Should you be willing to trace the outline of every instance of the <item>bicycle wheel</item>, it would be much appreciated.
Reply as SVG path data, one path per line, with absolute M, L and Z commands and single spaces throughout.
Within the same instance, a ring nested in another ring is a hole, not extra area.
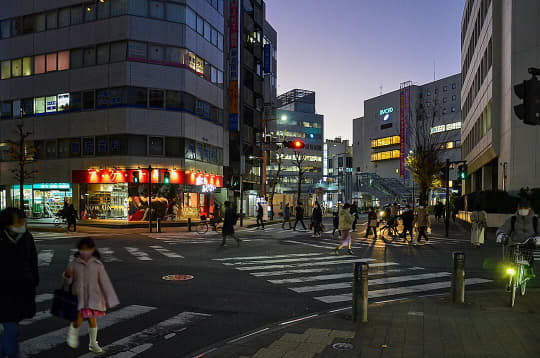
M 526 292 L 526 288 L 527 280 L 523 280 L 520 285 L 520 290 L 521 296 L 524 296 Z M 520 269 L 521 273 L 520 276 L 523 278 L 525 274 L 525 267 L 523 266 L 522 265 Z
M 207 223 L 202 222 L 198 224 L 197 228 L 197 232 L 200 234 L 206 234 L 204 233 L 208 232 L 208 228 L 209 228 Z
M 389 228 L 386 226 L 384 227 L 380 230 L 380 234 L 381 238 L 383 238 L 384 239 L 388 233 L 389 232 Z
M 61 223 L 61 220 L 59 218 L 55 218 L 54 220 L 54 224 L 57 228 Z

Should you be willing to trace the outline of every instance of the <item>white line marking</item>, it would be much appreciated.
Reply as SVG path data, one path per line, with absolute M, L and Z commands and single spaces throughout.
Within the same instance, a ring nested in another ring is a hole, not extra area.
M 304 258 L 293 258 L 269 260 L 259 261 L 249 261 L 229 263 L 224 263 L 224 265 L 231 266 L 241 266 L 261 264 L 281 263 L 298 262 L 303 262 L 333 259 L 331 260 L 349 258 L 346 256 L 337 256 L 333 255 L 331 256 L 323 256 Z
M 377 298 L 387 296 L 392 296 L 404 294 L 423 292 L 440 289 L 449 288 L 451 284 L 449 280 L 444 282 L 440 282 L 410 286 L 377 290 L 368 292 L 368 298 Z M 352 293 L 346 293 L 348 294 L 314 297 L 318 300 L 327 303 L 332 303 L 343 302 L 352 300 Z M 466 285 L 480 284 L 490 282 L 492 281 L 479 278 L 472 278 L 464 280 Z
M 102 259 L 103 261 L 108 263 L 111 262 L 121 262 L 123 261 L 114 256 L 114 251 L 108 247 L 101 247 L 103 248 L 99 248 L 99 251 L 102 255 Z
M 337 309 L 331 310 L 330 309 L 329 313 L 333 313 L 338 312 L 345 310 L 351 309 L 353 307 L 351 306 L 347 307 Z
M 265 331 L 269 330 L 269 328 L 266 328 L 259 330 L 235 339 L 228 341 L 227 344 L 231 344 L 241 340 L 248 337 L 252 336 L 256 334 L 261 333 Z
M 35 314 L 35 316 L 29 319 L 26 319 L 20 322 L 20 325 L 30 325 L 36 322 L 47 319 L 52 317 L 52 313 L 51 315 L 50 311 L 40 311 Z
M 258 277 L 281 276 L 295 274 L 299 274 L 321 272 L 333 271 L 333 268 L 329 268 L 319 267 L 321 268 L 306 269 L 288 270 L 268 272 L 263 272 L 249 273 L 252 275 Z M 372 267 L 385 266 L 389 263 L 370 263 L 369 266 Z M 420 268 L 411 268 L 408 270 L 418 269 L 422 269 Z
M 54 251 L 49 249 L 47 250 L 41 250 L 38 255 L 38 266 L 42 267 L 45 266 L 49 266 L 51 263 L 54 256 Z
M 335 249 L 336 245 L 337 247 L 337 242 L 335 246 L 325 246 L 313 244 L 298 241 L 290 240 L 285 240 L 282 242 L 297 244 L 299 244 L 307 246 L 320 248 L 329 249 Z
M 66 327 L 23 341 L 20 345 L 22 356 L 28 356 L 37 355 L 42 352 L 52 349 L 57 346 L 64 343 L 67 335 L 68 328 Z M 132 305 L 109 313 L 99 320 L 99 327 L 102 329 L 109 327 L 122 321 L 131 319 L 149 312 L 156 309 L 155 307 Z M 88 334 L 88 325 L 83 325 L 79 331 L 80 336 L 84 336 Z
M 47 293 L 43 294 L 41 294 L 36 296 L 35 301 L 37 303 L 39 303 L 47 301 L 52 299 L 53 298 L 53 294 Z
M 263 256 L 239 257 L 214 259 L 214 261 L 222 261 L 241 260 L 246 260 L 244 259 L 251 260 L 265 259 L 278 258 L 294 257 L 315 256 L 321 255 L 324 253 L 308 253 L 304 254 L 287 254 L 283 255 Z
M 346 264 L 358 262 L 368 262 L 375 261 L 375 259 L 369 259 L 340 260 L 333 261 L 317 262 L 312 262 L 296 264 L 280 265 L 255 266 L 240 267 L 236 267 L 236 269 L 242 271 L 259 270 L 280 269 L 302 267 L 321 266 Z
M 184 258 L 184 257 L 169 250 L 164 248 L 161 246 L 154 245 L 149 247 L 152 248 L 160 253 L 165 256 L 171 258 Z
M 318 316 L 318 314 L 314 314 L 312 315 L 300 318 L 293 320 L 280 323 L 280 325 L 285 325 L 301 321 L 316 317 Z
M 353 275 L 352 271 L 347 273 L 333 274 L 325 275 L 309 276 L 286 279 L 272 280 L 267 281 L 274 284 L 280 284 L 297 283 L 317 281 L 338 279 L 347 278 L 351 278 Z M 391 273 L 400 272 L 404 271 L 406 269 L 393 269 L 395 270 L 377 271 L 373 271 L 369 272 L 369 275 L 379 275 L 387 273 Z M 380 263 L 386 266 L 393 265 L 399 265 L 396 263 Z M 372 265 L 369 266 L 372 267 Z
M 152 260 L 146 252 L 141 251 L 137 248 L 131 247 L 125 247 L 125 248 L 128 252 L 134 256 L 139 260 L 144 261 L 150 261 Z

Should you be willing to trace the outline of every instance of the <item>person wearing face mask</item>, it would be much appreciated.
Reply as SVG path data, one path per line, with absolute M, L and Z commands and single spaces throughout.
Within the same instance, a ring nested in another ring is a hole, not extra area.
M 116 306 L 120 303 L 103 264 L 100 260 L 100 254 L 96 247 L 95 242 L 90 238 L 82 238 L 77 245 L 78 252 L 74 255 L 74 259 L 68 266 L 63 276 L 65 286 L 71 286 L 72 294 L 78 297 L 78 317 L 76 321 L 71 323 L 68 330 L 67 343 L 69 347 L 76 349 L 79 344 L 79 331 L 84 319 L 88 319 L 89 329 L 89 351 L 98 354 L 103 352 L 97 341 L 97 318 L 105 315 L 106 307 L 111 308 Z
M 31 318 L 35 315 L 36 311 L 35 299 L 37 287 L 39 283 L 38 262 L 36 248 L 32 235 L 27 231 L 24 211 L 11 207 L 3 210 L 0 214 L 0 321 L 4 331 L 0 338 L 0 357 L 14 358 L 19 357 L 18 346 L 19 329 L 18 324 L 21 320 Z

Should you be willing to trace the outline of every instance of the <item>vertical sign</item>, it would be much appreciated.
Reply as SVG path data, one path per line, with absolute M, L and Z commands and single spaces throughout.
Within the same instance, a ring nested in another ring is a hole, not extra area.
M 400 168 L 399 173 L 400 171 L 400 177 L 404 177 L 405 167 L 405 88 L 401 88 L 400 91 Z
M 403 147 L 401 155 L 403 156 L 402 158 L 403 166 L 404 168 L 404 163 L 407 156 L 409 152 L 409 138 L 410 138 L 409 134 L 410 98 L 410 88 L 408 85 L 404 90 L 404 111 L 405 111 L 404 115 L 403 132 L 402 142 Z M 402 175 L 406 181 L 408 178 L 408 171 L 403 170 L 401 175 Z
M 239 0 L 230 0 L 230 19 L 229 46 L 229 56 L 230 60 L 229 67 L 229 87 L 228 91 L 229 97 L 229 131 L 239 131 L 239 122 L 238 118 L 239 110 L 239 88 L 238 83 L 239 73 L 239 56 L 238 52 L 239 28 Z

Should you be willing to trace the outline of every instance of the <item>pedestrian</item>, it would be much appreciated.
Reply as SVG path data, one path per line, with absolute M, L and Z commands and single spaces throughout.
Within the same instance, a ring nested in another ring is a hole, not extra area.
M 471 244 L 478 248 L 484 244 L 485 238 L 485 230 L 487 227 L 487 212 L 483 211 L 472 211 L 470 218 L 472 226 L 471 231 Z
M 358 207 L 355 201 L 351 206 L 351 207 L 350 211 L 354 218 L 354 220 L 352 226 L 352 232 L 356 232 L 356 226 L 358 219 Z
M 89 329 L 89 351 L 96 353 L 102 353 L 103 349 L 99 346 L 97 339 L 98 328 L 97 325 L 97 318 L 104 316 L 107 308 L 113 308 L 119 304 L 118 298 L 103 264 L 100 260 L 100 254 L 93 239 L 87 237 L 79 240 L 77 244 L 77 251 L 74 255 L 74 259 L 68 266 L 63 275 L 64 279 L 64 285 L 71 288 L 72 294 L 78 298 L 78 319 L 70 324 L 66 341 L 68 346 L 74 349 L 78 348 L 79 344 L 79 331 L 84 319 L 88 319 Z
M 321 237 L 321 233 L 322 229 L 321 224 L 322 226 L 322 209 L 318 201 L 315 202 L 315 207 L 312 214 L 312 224 L 314 233 L 312 237 Z
M 33 237 L 27 229 L 24 210 L 10 207 L 3 210 L 0 214 L 0 285 L 2 289 L 0 295 L 0 324 L 4 327 L 0 339 L 0 357 L 18 358 L 19 321 L 31 318 L 36 314 L 35 298 L 36 294 L 36 288 L 39 284 L 38 261 L 36 249 Z
M 420 242 L 422 237 L 424 237 L 426 242 L 429 240 L 427 233 L 427 231 L 430 226 L 429 216 L 427 208 L 422 205 L 420 205 L 417 210 L 417 214 L 414 220 L 415 223 L 418 228 L 418 236 L 417 241 L 413 241 L 413 244 L 416 244 Z
M 285 227 L 285 223 L 288 223 L 289 227 L 289 229 L 292 229 L 292 225 L 290 219 L 291 214 L 290 210 L 289 203 L 286 203 L 284 209 L 282 226 L 283 230 Z
M 72 203 L 67 208 L 65 213 L 66 217 L 67 225 L 67 229 L 69 232 L 72 225 L 73 227 L 73 232 L 76 232 L 76 227 L 77 213 Z
M 338 232 L 340 236 L 341 234 L 339 230 L 339 217 L 338 213 L 339 209 L 335 211 L 334 210 L 333 217 L 333 231 L 332 236 L 334 237 L 336 230 L 338 231 Z
M 404 211 L 401 216 L 403 223 L 403 227 L 404 225 L 403 231 L 401 235 L 405 243 L 407 240 L 406 235 L 407 237 L 407 232 L 410 234 L 411 242 L 413 242 L 413 229 L 414 217 L 414 213 L 409 204 L 407 204 Z
M 434 211 L 435 217 L 437 221 L 438 224 L 443 214 L 443 206 L 441 202 L 439 200 L 435 206 Z
M 299 222 L 302 224 L 303 230 L 306 230 L 306 227 L 303 220 L 304 216 L 304 209 L 301 203 L 302 202 L 298 202 L 297 207 L 296 205 L 295 212 L 296 218 L 295 222 L 293 226 L 293 230 L 296 231 L 296 226 L 298 223 Z
M 368 213 L 368 218 L 367 227 L 365 235 L 365 238 L 368 238 L 370 231 L 372 231 L 375 239 L 377 238 L 377 228 L 378 224 L 377 215 L 374 208 L 372 207 L 371 207 Z
M 227 237 L 230 236 L 236 240 L 238 246 L 240 246 L 241 241 L 235 234 L 234 225 L 236 224 L 238 216 L 237 215 L 231 206 L 230 200 L 224 203 L 225 209 L 224 222 L 222 232 L 222 240 L 221 247 L 225 246 Z
M 338 255 L 340 250 L 343 246 L 347 245 L 349 255 L 353 254 L 351 247 L 352 242 L 351 241 L 351 233 L 352 225 L 354 221 L 354 217 L 351 215 L 350 210 L 351 204 L 346 203 L 343 207 L 339 212 L 339 229 L 341 233 L 341 237 L 342 241 L 340 245 L 334 250 L 336 255 Z
M 456 221 L 456 217 L 459 211 L 456 204 L 454 203 L 452 206 L 452 217 L 454 224 Z
M 263 215 L 264 211 L 263 207 L 260 202 L 256 205 L 258 205 L 257 210 L 257 218 L 256 216 L 257 222 L 257 230 L 261 224 L 262 226 L 262 230 L 264 230 L 264 226 Z

